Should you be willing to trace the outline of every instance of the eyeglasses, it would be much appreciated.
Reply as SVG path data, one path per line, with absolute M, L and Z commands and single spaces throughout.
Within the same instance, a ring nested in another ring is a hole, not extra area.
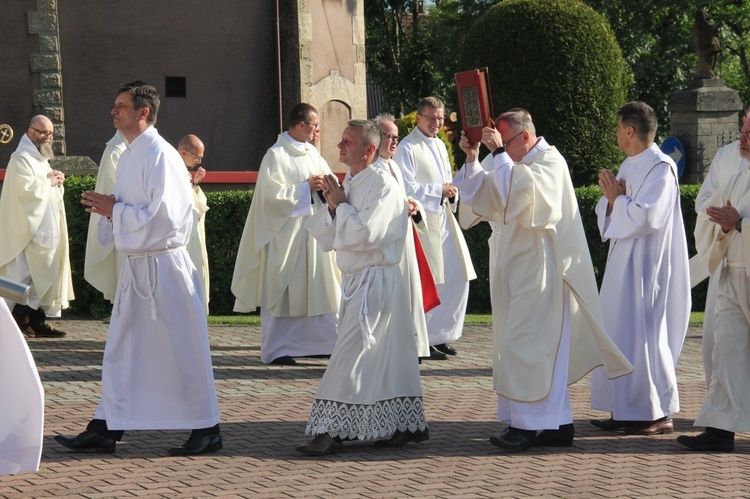
M 50 137 L 54 135 L 54 131 L 45 131 L 39 130 L 34 127 L 29 127 L 41 135 L 45 136 Z
M 748 141 L 748 140 L 750 137 L 750 131 L 744 132 L 743 132 L 740 130 L 737 134 L 737 139 L 739 140 Z
M 523 134 L 523 131 L 517 134 L 512 138 L 506 142 L 504 142 L 503 146 L 506 147 L 514 140 L 518 137 Z
M 383 133 L 380 134 L 383 139 L 389 141 L 398 141 L 399 139 L 400 138 L 396 135 L 394 135 Z
M 421 114 L 418 115 L 422 117 L 425 119 L 429 122 L 431 123 L 436 122 L 444 122 L 445 118 L 443 117 L 431 117 Z
M 191 155 L 194 159 L 198 161 L 202 161 L 203 157 L 204 156 L 198 156 L 186 149 L 184 149 L 184 151 Z
M 319 123 L 314 123 L 306 121 L 303 121 L 303 123 L 313 126 L 315 129 L 319 128 Z

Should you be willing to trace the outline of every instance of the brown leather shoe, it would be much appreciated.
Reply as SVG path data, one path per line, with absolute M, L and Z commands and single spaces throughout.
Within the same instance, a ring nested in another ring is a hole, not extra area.
M 35 337 L 64 337 L 68 334 L 65 332 L 54 328 L 47 323 L 44 324 L 35 328 L 34 329 Z
M 671 416 L 666 416 L 666 417 L 658 419 L 654 421 L 639 421 L 628 424 L 625 428 L 625 434 L 630 435 L 652 435 L 673 433 L 674 429 L 674 424 Z
M 342 450 L 343 446 L 341 441 L 334 438 L 327 434 L 319 434 L 307 443 L 296 447 L 297 451 L 310 456 L 324 456 L 329 454 L 333 454 Z
M 613 417 L 605 420 L 590 420 L 590 423 L 598 428 L 609 431 L 614 431 L 624 429 L 631 422 L 627 421 L 614 420 Z

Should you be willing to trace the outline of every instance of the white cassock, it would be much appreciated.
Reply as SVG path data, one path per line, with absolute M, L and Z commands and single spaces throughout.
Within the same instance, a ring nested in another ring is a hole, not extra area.
M 105 300 L 113 301 L 116 290 L 121 261 L 121 257 L 118 257 L 113 242 L 103 246 L 99 242 L 97 226 L 101 215 L 91 213 L 89 221 L 85 254 L 84 279 L 104 295 Z M 95 192 L 108 195 L 113 193 L 117 164 L 120 156 L 124 150 L 127 142 L 119 129 L 107 143 L 99 165 L 95 188 Z
M 680 411 L 675 369 L 687 329 L 691 305 L 686 237 L 680 206 L 680 195 L 675 163 L 654 145 L 639 154 L 628 158 L 622 163 L 617 178 L 626 181 L 626 192 L 616 199 L 610 216 L 606 216 L 608 198 L 602 197 L 596 208 L 600 232 L 604 241 L 610 240 L 609 254 L 600 294 L 602 303 L 606 303 L 605 329 L 635 368 L 633 375 L 608 381 L 598 369 L 591 376 L 591 408 L 613 413 L 614 420 L 633 421 L 652 421 Z
M 209 314 L 210 288 L 209 268 L 206 244 L 205 217 L 206 213 L 209 209 L 207 202 L 207 197 L 200 187 L 193 186 L 194 217 L 193 229 L 187 245 L 188 252 L 198 272 L 201 282 L 205 304 L 206 314 Z
M 742 233 L 733 229 L 724 234 L 719 225 L 709 221 L 704 211 L 699 214 L 695 229 L 696 245 L 701 252 L 709 255 L 708 266 L 711 273 L 720 268 L 715 305 L 715 318 L 713 355 L 710 382 L 705 401 L 695 420 L 695 426 L 708 426 L 734 432 L 750 432 L 750 361 L 750 255 L 750 170 L 745 168 L 735 175 L 707 201 L 706 206 L 722 207 L 730 200 L 742 218 Z
M 448 200 L 442 200 L 443 185 L 452 181 L 451 167 L 445 146 L 439 138 L 428 137 L 416 127 L 399 144 L 393 160 L 402 169 L 407 195 L 419 201 L 424 209 L 424 214 L 429 232 L 418 234 L 434 277 L 441 304 L 425 314 L 430 346 L 456 341 L 462 334 L 469 289 L 469 281 L 476 278 L 470 255 L 462 232 L 456 221 Z
M 417 260 L 414 238 L 414 231 L 411 227 L 419 226 L 420 230 L 427 231 L 428 230 L 423 217 L 420 224 L 411 224 L 406 236 L 404 257 L 401 262 L 402 270 L 408 277 L 408 284 L 413 321 L 415 328 L 418 353 L 419 357 L 429 357 L 430 353 L 428 335 L 425 315 L 419 266 Z M 404 187 L 403 179 L 400 168 L 392 161 L 379 157 L 372 167 L 381 169 L 394 176 L 399 184 Z M 424 210 L 420 207 L 420 212 Z
M 702 350 L 707 386 L 710 386 L 710 379 L 712 367 L 711 360 L 714 342 L 714 310 L 718 281 L 723 267 L 722 263 L 709 275 L 706 255 L 697 254 L 690 260 L 691 284 L 693 288 L 709 276 L 709 282 L 706 297 L 702 339 Z M 728 179 L 738 172 L 750 166 L 750 162 L 742 158 L 739 153 L 739 141 L 735 141 L 719 149 L 714 157 L 710 166 L 708 177 L 704 181 L 695 200 L 695 207 L 697 214 L 704 212 L 708 202 L 716 192 L 725 186 Z
M 12 474 L 27 471 L 38 471 L 42 450 L 44 417 L 44 392 L 35 364 L 26 342 L 4 300 L 0 299 L 0 399 L 3 405 L 0 411 L 0 475 Z
M 267 152 L 261 164 L 253 197 L 237 255 L 231 289 L 236 298 L 234 310 L 242 313 L 253 312 L 260 306 L 262 331 L 261 359 L 265 364 L 284 356 L 331 355 L 336 341 L 337 314 L 340 298 L 340 281 L 333 254 L 324 252 L 319 247 L 319 243 L 303 228 L 304 224 L 313 213 L 326 209 L 317 192 L 311 192 L 307 179 L 314 174 L 330 174 L 331 170 L 313 145 L 297 141 L 285 132 Z
M 64 186 L 52 186 L 47 176 L 52 170 L 49 164 L 26 134 L 24 133 L 15 152 L 11 155 L 0 196 L 0 232 L 2 239 L 0 246 L 0 275 L 31 286 L 28 306 L 34 309 L 42 308 L 48 317 L 60 317 L 62 309 L 66 308 L 74 297 L 70 263 L 67 224 L 63 198 Z M 15 303 L 7 301 L 8 307 L 12 310 Z
M 399 264 L 404 254 L 404 244 L 409 222 L 403 190 L 390 174 L 371 165 L 353 177 L 348 173 L 343 185 L 348 200 L 338 206 L 334 221 L 326 211 L 317 212 L 305 225 L 326 251 L 335 250 L 337 263 L 342 273 L 342 296 L 338 337 L 334 351 L 318 388 L 306 429 L 306 435 L 328 434 L 333 437 L 366 440 L 391 437 L 396 430 L 413 432 L 426 429 L 426 423 L 407 279 Z
M 554 429 L 573 421 L 567 388 L 597 366 L 605 365 L 609 377 L 622 376 L 632 371 L 632 366 L 605 333 L 593 269 L 573 187 L 565 159 L 541 137 L 538 142 L 519 163 L 514 163 L 506 152 L 494 157 L 494 167 L 490 173 L 477 162 L 464 165 L 453 182 L 461 190 L 462 210 L 470 208 L 477 218 L 491 222 L 493 232 L 490 244 L 490 277 L 493 319 L 493 383 L 498 396 L 498 418 L 520 429 L 533 430 Z
M 94 418 L 105 420 L 110 430 L 167 429 L 198 429 L 212 427 L 220 422 L 214 382 L 205 311 L 199 276 L 185 248 L 193 223 L 193 199 L 184 164 L 178 152 L 159 135 L 154 127 L 149 127 L 128 145 L 119 160 L 114 191 L 117 200 L 111 221 L 101 217 L 99 224 L 100 243 L 106 244 L 112 241 L 124 258 L 105 348 L 102 370 L 102 396 Z

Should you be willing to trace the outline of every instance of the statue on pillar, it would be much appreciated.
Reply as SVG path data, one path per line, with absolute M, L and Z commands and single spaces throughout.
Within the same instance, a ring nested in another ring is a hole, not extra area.
M 711 23 L 707 9 L 702 8 L 695 11 L 695 23 L 693 29 L 693 43 L 698 59 L 694 79 L 710 79 L 714 77 L 714 70 L 721 49 L 718 37 L 721 23 Z

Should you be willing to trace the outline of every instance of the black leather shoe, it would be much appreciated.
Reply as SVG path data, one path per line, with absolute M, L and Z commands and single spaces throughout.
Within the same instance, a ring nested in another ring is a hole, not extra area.
M 695 436 L 682 435 L 677 438 L 677 442 L 694 450 L 701 451 L 730 452 L 734 452 L 734 437 L 725 437 L 709 431 L 705 431 Z
M 439 345 L 434 345 L 434 348 L 443 353 L 447 355 L 455 356 L 457 353 L 456 349 L 451 346 L 452 345 L 444 344 L 437 344 Z
M 187 456 L 200 455 L 214 452 L 223 448 L 221 434 L 215 434 L 213 435 L 209 435 L 197 437 L 190 437 L 182 446 L 170 448 L 168 451 L 171 456 Z
M 386 448 L 399 448 L 411 442 L 418 443 L 429 439 L 429 433 L 427 428 L 424 430 L 418 430 L 415 432 L 397 430 L 390 439 L 376 441 L 374 444 L 375 447 Z
M 574 439 L 574 427 L 573 423 L 561 425 L 558 430 L 543 430 L 537 435 L 534 441 L 534 446 L 549 447 L 571 447 Z
M 614 420 L 613 417 L 605 420 L 590 420 L 590 423 L 598 428 L 609 431 L 614 431 L 624 429 L 631 422 L 627 421 Z
M 334 438 L 327 434 L 319 434 L 313 438 L 310 442 L 296 447 L 297 451 L 310 456 L 324 456 L 329 454 L 333 454 L 342 450 L 343 446 L 342 442 Z
M 295 359 L 289 356 L 283 356 L 275 359 L 270 362 L 270 364 L 277 365 L 296 365 L 296 363 Z
M 447 360 L 447 357 L 448 358 L 446 354 L 437 350 L 434 346 L 430 346 L 430 356 L 427 358 L 430 360 Z
M 87 430 L 74 437 L 69 437 L 57 435 L 53 438 L 58 442 L 69 449 L 78 452 L 115 453 L 116 444 L 115 440 L 111 438 L 103 436 L 92 431 Z
M 534 443 L 536 432 L 531 430 L 523 430 L 511 427 L 508 427 L 501 435 L 500 437 L 493 436 L 489 438 L 490 443 L 505 450 L 514 451 L 521 451 L 526 450 L 534 446 Z

